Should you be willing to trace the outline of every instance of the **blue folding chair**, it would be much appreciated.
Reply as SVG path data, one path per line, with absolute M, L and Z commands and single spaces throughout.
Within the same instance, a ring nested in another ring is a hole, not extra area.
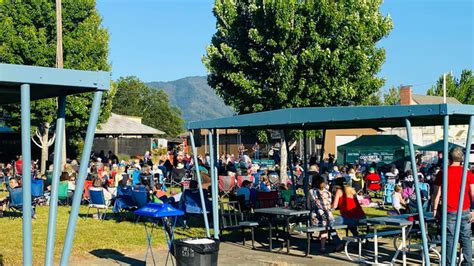
M 9 189 L 9 193 L 10 201 L 8 205 L 8 209 L 13 212 L 14 215 L 12 217 L 13 219 L 18 217 L 22 218 L 23 200 L 23 194 L 21 186 L 20 188 Z M 36 215 L 35 214 L 35 207 L 36 206 L 32 205 L 32 216 Z
M 38 198 L 44 196 L 43 192 L 44 190 L 44 180 L 40 179 L 33 179 L 31 185 L 31 189 L 32 197 L 34 198 Z
M 145 186 L 137 186 L 132 189 L 132 198 L 134 203 L 134 207 L 139 208 L 137 209 L 144 207 L 148 202 L 148 198 L 147 191 Z M 136 223 L 139 220 L 140 216 L 137 216 Z
M 90 198 L 87 212 L 87 216 L 89 216 L 90 207 L 91 208 L 96 208 L 97 210 L 97 214 L 99 219 L 103 221 L 104 220 L 107 213 L 108 207 L 109 209 L 110 202 L 105 200 L 104 193 L 102 188 L 91 187 L 90 189 L 89 187 L 89 194 Z M 105 210 L 102 213 L 101 210 Z
M 383 206 L 390 205 L 392 204 L 392 195 L 394 191 L 395 187 L 395 184 L 391 183 L 386 183 L 384 187 L 383 198 Z

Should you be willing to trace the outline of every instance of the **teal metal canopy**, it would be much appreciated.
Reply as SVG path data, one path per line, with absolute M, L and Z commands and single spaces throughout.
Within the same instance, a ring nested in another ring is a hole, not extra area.
M 16 103 L 20 101 L 20 85 L 29 83 L 31 92 L 31 100 L 55 97 L 100 90 L 105 91 L 109 89 L 110 85 L 110 73 L 101 71 L 85 71 L 66 69 L 6 64 L 0 64 L 0 99 L 0 104 Z
M 405 119 L 409 117 L 413 126 L 420 126 L 443 125 L 443 116 L 450 115 L 450 125 L 469 124 L 469 117 L 474 114 L 474 105 L 446 104 L 440 104 L 438 105 L 420 105 L 398 106 L 365 106 L 325 107 L 290 108 L 235 116 L 215 119 L 189 122 L 186 127 L 190 130 L 197 129 L 225 129 L 236 128 L 277 129 L 336 129 L 359 128 L 392 127 L 405 127 Z
M 444 147 L 444 145 L 443 140 L 440 140 L 438 141 L 422 147 L 417 150 L 421 151 L 443 151 Z M 456 147 L 465 148 L 461 146 L 454 143 L 448 142 L 448 150 L 452 149 L 452 148 Z

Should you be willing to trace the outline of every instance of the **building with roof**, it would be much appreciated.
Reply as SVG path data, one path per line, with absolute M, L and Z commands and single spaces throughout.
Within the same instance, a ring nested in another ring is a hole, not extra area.
M 142 118 L 138 117 L 122 115 L 111 113 L 111 115 L 107 121 L 97 126 L 93 147 L 93 151 L 97 153 L 102 150 L 105 152 L 111 151 L 115 154 L 119 154 L 133 156 L 139 156 L 143 155 L 145 151 L 149 151 L 158 146 L 167 147 L 167 140 L 159 137 L 165 134 L 165 132 L 146 125 L 142 124 Z

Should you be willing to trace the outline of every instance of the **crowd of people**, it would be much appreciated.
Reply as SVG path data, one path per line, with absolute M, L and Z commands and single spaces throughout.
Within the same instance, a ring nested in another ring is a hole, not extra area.
M 278 197 L 285 198 L 283 202 L 292 206 L 311 210 L 311 224 L 321 226 L 343 224 L 348 226 L 353 235 L 358 235 L 357 228 L 361 220 L 365 219 L 364 207 L 388 207 L 388 214 L 418 213 L 414 184 L 415 178 L 419 181 L 423 207 L 423 211 L 433 211 L 435 215 L 439 215 L 440 194 L 442 182 L 441 160 L 434 164 L 418 163 L 415 177 L 410 167 L 371 163 L 365 161 L 343 164 L 338 164 L 333 155 L 321 162 L 314 156 L 310 157 L 307 174 L 309 183 L 305 181 L 303 162 L 294 154 L 291 167 L 293 175 L 286 179 L 279 176 L 280 172 L 279 165 L 265 165 L 259 162 L 258 150 L 254 147 L 254 159 L 239 149 L 239 155 L 221 154 L 216 165 L 218 176 L 251 176 L 259 178 L 250 180 L 245 180 L 230 194 L 242 198 L 246 202 L 251 202 L 256 192 L 278 192 Z M 136 186 L 144 187 L 149 201 L 181 203 L 180 208 L 184 206 L 183 199 L 192 198 L 199 204 L 197 189 L 198 185 L 194 172 L 198 167 L 202 178 L 202 186 L 205 190 L 206 205 L 210 205 L 208 191 L 211 181 L 210 168 L 211 164 L 209 154 L 199 155 L 196 164 L 190 154 L 176 149 L 156 161 L 148 151 L 140 158 L 121 160 L 110 151 L 92 154 L 87 170 L 86 180 L 91 182 L 93 188 L 103 190 L 105 199 L 112 202 L 117 195 L 117 187 Z M 459 195 L 460 179 L 464 155 L 462 149 L 452 149 L 449 154 L 450 165 L 448 171 L 448 228 L 453 228 L 458 204 L 456 195 Z M 461 242 L 468 258 L 468 244 L 471 234 L 471 219 L 470 206 L 474 198 L 474 176 L 469 172 L 463 208 L 461 231 Z M 20 155 L 16 160 L 9 163 L 0 164 L 0 173 L 9 190 L 22 189 L 22 159 Z M 72 197 L 77 185 L 76 181 L 80 166 L 77 160 L 68 160 L 61 170 L 60 183 L 67 184 L 68 197 Z M 45 199 L 49 197 L 50 185 L 48 177 L 53 169 L 53 165 L 49 165 L 49 171 L 43 175 L 39 171 L 37 162 L 33 161 L 31 170 L 33 179 L 44 179 L 46 183 L 45 190 Z M 323 232 L 320 237 L 322 251 L 326 250 L 327 232 Z M 2 206 L 1 217 L 8 202 L 7 198 L 0 198 Z M 181 186 L 181 191 L 167 191 L 169 186 Z M 340 210 L 340 215 L 336 217 L 332 214 L 335 209 Z M 454 229 L 447 232 L 450 237 Z M 304 197 L 304 190 L 309 194 Z M 342 247 L 337 244 L 336 249 Z

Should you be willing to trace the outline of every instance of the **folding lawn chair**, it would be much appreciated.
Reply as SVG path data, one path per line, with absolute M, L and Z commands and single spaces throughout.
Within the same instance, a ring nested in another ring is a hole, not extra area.
M 34 198 L 38 198 L 43 196 L 44 186 L 44 180 L 40 179 L 33 179 L 31 185 L 31 189 L 32 197 Z
M 385 183 L 383 194 L 383 201 L 382 203 L 385 208 L 385 205 L 391 205 L 392 203 L 392 195 L 394 191 L 395 187 L 395 184 L 391 183 L 387 183 L 386 185 Z
M 148 196 L 147 191 L 145 186 L 138 186 L 132 188 L 132 194 L 131 194 L 134 206 L 137 209 L 139 209 L 145 206 L 148 202 Z M 138 222 L 139 218 L 139 216 L 137 216 L 136 222 Z
M 61 181 L 63 182 L 59 182 L 58 191 L 58 203 L 62 205 L 69 205 L 68 188 L 68 182 Z
M 232 192 L 235 187 L 236 179 L 235 181 L 235 176 L 219 176 L 219 189 L 224 195 L 225 196 L 229 196 L 229 193 Z
M 23 200 L 22 193 L 22 188 L 16 188 L 14 189 L 10 189 L 9 192 L 10 201 L 8 205 L 9 210 L 12 211 L 14 215 L 12 217 L 13 219 L 18 217 L 22 217 Z
M 110 202 L 105 200 L 103 189 L 103 188 L 90 187 L 89 190 L 90 198 L 90 202 L 88 206 L 87 215 L 88 217 L 90 208 L 96 208 L 97 210 L 97 214 L 99 219 L 103 221 L 104 220 L 107 213 L 107 211 L 110 205 Z M 99 211 L 104 209 L 104 212 Z

